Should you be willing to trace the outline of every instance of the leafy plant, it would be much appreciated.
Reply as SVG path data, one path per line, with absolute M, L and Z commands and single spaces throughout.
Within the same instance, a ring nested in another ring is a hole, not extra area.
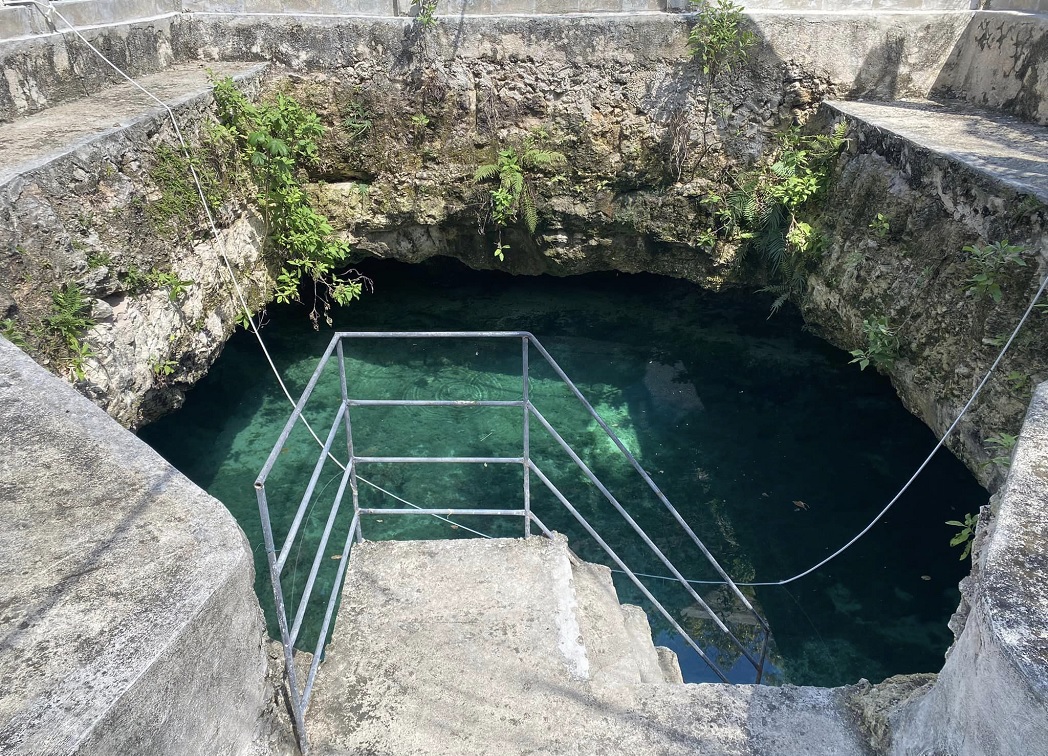
M 341 125 L 343 129 L 352 140 L 358 139 L 366 135 L 370 130 L 372 126 L 372 121 L 368 113 L 360 103 L 352 101 L 345 105 L 340 114 Z
M 752 31 L 742 28 L 745 21 L 744 8 L 729 0 L 690 0 L 697 11 L 695 23 L 689 34 L 688 45 L 694 58 L 700 61 L 707 80 L 707 88 L 704 99 L 702 126 L 703 158 L 709 150 L 707 132 L 715 92 L 720 75 L 729 72 L 746 60 L 749 48 L 756 43 L 757 37 Z
M 415 17 L 415 21 L 421 29 L 428 29 L 434 26 L 437 21 L 435 15 L 438 3 L 438 0 L 417 0 L 418 12 Z
M 277 277 L 274 295 L 278 302 L 300 301 L 300 291 L 304 281 L 312 282 L 313 306 L 309 316 L 316 329 L 321 315 L 329 325 L 331 304 L 347 305 L 360 296 L 368 280 L 358 275 L 341 272 L 350 252 L 349 243 L 335 237 L 328 219 L 313 208 L 299 180 L 299 175 L 305 166 L 316 165 L 318 161 L 318 141 L 324 130 L 316 113 L 308 111 L 291 98 L 279 94 L 274 102 L 254 105 L 227 78 L 214 83 L 214 94 L 222 127 L 237 146 L 243 163 L 249 171 L 257 189 L 256 198 L 262 210 L 269 246 L 283 256 L 283 266 Z
M 541 148 L 538 144 L 541 135 L 530 134 L 520 147 L 508 147 L 498 150 L 494 162 L 483 164 L 476 169 L 473 182 L 495 184 L 489 190 L 488 197 L 489 215 L 498 230 L 498 238 L 495 254 L 500 260 L 504 259 L 504 253 L 509 247 L 502 243 L 501 230 L 521 217 L 530 234 L 535 232 L 538 218 L 531 173 L 563 165 L 567 160 L 561 152 Z
M 90 316 L 91 304 L 77 284 L 66 284 L 63 288 L 52 291 L 52 305 L 50 314 L 44 318 L 44 324 L 54 332 L 60 341 L 66 345 L 70 353 L 70 370 L 77 380 L 81 380 L 85 377 L 84 368 L 85 361 L 89 358 L 95 356 L 89 345 L 80 339 L 80 334 L 95 323 Z
M 897 357 L 900 344 L 897 336 L 890 326 L 886 315 L 863 320 L 862 329 L 867 343 L 865 348 L 849 351 L 853 358 L 848 364 L 858 363 L 862 371 L 872 364 L 878 368 L 889 368 Z
M 178 362 L 174 360 L 164 360 L 156 359 L 151 362 L 151 368 L 154 375 L 158 377 L 166 377 L 172 375 L 178 367 Z
M 14 345 L 22 349 L 27 349 L 28 347 L 25 337 L 17 322 L 13 317 L 0 320 L 0 334 Z
M 199 151 L 191 150 L 187 153 L 164 144 L 158 144 L 154 150 L 155 162 L 150 171 L 150 178 L 157 188 L 159 195 L 147 204 L 147 213 L 157 231 L 178 234 L 193 226 L 201 216 L 200 194 L 193 179 L 194 172 L 200 181 L 204 196 L 210 209 L 214 211 L 222 204 L 224 191 L 215 172 L 208 169 Z
M 113 262 L 112 256 L 107 252 L 95 252 L 87 255 L 87 262 L 89 269 L 94 270 L 103 267 L 111 266 Z
M 1030 380 L 1030 376 L 1020 371 L 1010 371 L 1004 378 L 1015 391 L 1020 392 L 1024 390 L 1029 386 Z
M 153 269 L 148 276 L 148 281 L 159 288 L 164 288 L 168 289 L 168 297 L 171 302 L 177 301 L 195 282 L 191 280 L 182 280 L 175 272 L 163 272 Z
M 996 303 L 1001 302 L 1003 295 L 999 281 L 1000 276 L 1008 265 L 1012 265 L 1025 267 L 1026 263 L 1022 256 L 1025 247 L 1011 244 L 1006 240 L 1002 242 L 994 242 L 985 246 L 969 245 L 962 248 L 968 255 L 968 269 L 971 275 L 967 280 L 968 286 L 966 291 L 979 297 L 988 296 Z
M 808 262 L 821 251 L 822 239 L 813 227 L 797 217 L 798 211 L 822 192 L 828 179 L 831 163 L 845 143 L 846 124 L 841 122 L 827 135 L 804 136 L 794 129 L 783 135 L 778 154 L 774 160 L 735 178 L 736 188 L 725 199 L 727 221 L 721 228 L 734 233 L 747 242 L 747 250 L 756 253 L 770 283 L 766 289 L 779 295 L 771 307 L 775 313 L 790 296 L 802 291 L 806 279 Z
M 969 556 L 974 541 L 974 537 L 978 522 L 978 515 L 969 513 L 964 516 L 964 521 L 951 520 L 944 523 L 961 529 L 950 541 L 950 546 L 964 546 L 963 550 L 958 560 L 962 561 Z
M 874 218 L 868 226 L 874 233 L 874 234 L 880 238 L 886 237 L 890 231 L 890 223 L 887 217 L 882 213 L 877 213 Z
M 988 451 L 995 455 L 987 464 L 992 464 L 1004 468 L 1009 467 L 1011 462 L 1011 455 L 1019 436 L 1001 432 L 992 435 L 984 439 L 984 448 Z

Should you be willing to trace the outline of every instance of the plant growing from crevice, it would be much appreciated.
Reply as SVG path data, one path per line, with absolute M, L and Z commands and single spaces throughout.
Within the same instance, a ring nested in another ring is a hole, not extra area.
M 972 294 L 979 298 L 987 296 L 995 303 L 1001 303 L 1003 294 L 1000 284 L 1000 278 L 1007 266 L 1027 266 L 1022 257 L 1025 248 L 1020 245 L 1012 245 L 1006 240 L 992 243 L 984 246 L 972 245 L 964 246 L 963 251 L 968 254 L 967 266 L 970 276 L 967 280 L 967 293 Z
M 878 238 L 884 238 L 890 233 L 890 221 L 884 214 L 878 212 L 868 226 Z
M 81 339 L 81 333 L 95 324 L 90 315 L 91 303 L 76 284 L 67 284 L 61 288 L 52 291 L 52 305 L 50 314 L 44 317 L 44 324 L 68 350 L 70 371 L 77 380 L 83 380 L 85 376 L 84 366 L 87 359 L 96 356 L 89 345 Z
M 24 350 L 28 348 L 26 338 L 16 319 L 12 318 L 0 319 L 0 334 L 14 345 Z
M 474 174 L 474 183 L 485 183 L 490 185 L 487 201 L 488 216 L 496 228 L 498 234 L 494 256 L 503 261 L 509 245 L 503 243 L 502 230 L 521 218 L 530 234 L 537 228 L 538 214 L 533 183 L 537 174 L 543 170 L 557 167 L 567 162 L 563 153 L 538 146 L 544 135 L 532 133 L 528 135 L 519 147 L 505 147 L 497 151 L 493 162 L 483 164 L 477 168 Z
M 1010 467 L 1011 461 L 1011 456 L 1018 439 L 1017 435 L 1000 432 L 992 435 L 984 439 L 984 448 L 994 455 L 984 466 L 995 465 L 1003 469 Z
M 950 546 L 954 547 L 963 545 L 963 549 L 959 559 L 961 561 L 968 557 L 974 542 L 974 538 L 978 523 L 978 514 L 973 514 L 969 513 L 964 516 L 964 521 L 953 520 L 947 521 L 944 524 L 960 528 L 959 532 L 952 537 L 950 541 Z
M 336 237 L 328 219 L 313 208 L 300 180 L 303 170 L 318 163 L 318 140 L 325 131 L 317 115 L 305 109 L 290 97 L 278 95 L 275 101 L 256 105 L 249 101 L 228 78 L 215 82 L 214 95 L 224 135 L 236 145 L 242 162 L 250 174 L 257 190 L 256 199 L 262 212 L 269 247 L 279 254 L 284 263 L 276 279 L 275 300 L 281 303 L 300 300 L 302 285 L 308 281 L 312 286 L 312 309 L 309 316 L 316 329 L 321 318 L 331 325 L 330 310 L 333 304 L 346 305 L 359 297 L 368 281 L 353 271 L 343 272 L 350 250 L 348 242 Z
M 703 102 L 702 135 L 702 158 L 709 152 L 707 130 L 713 106 L 714 96 L 721 75 L 729 73 L 748 58 L 748 51 L 757 41 L 756 35 L 750 30 L 743 28 L 745 22 L 744 9 L 730 0 L 690 0 L 696 12 L 695 22 L 689 34 L 688 45 L 694 58 L 700 62 L 706 79 L 706 90 Z
M 858 364 L 863 371 L 872 364 L 876 368 L 889 368 L 898 356 L 900 342 L 894 330 L 890 325 L 887 316 L 878 316 L 863 320 L 862 331 L 866 341 L 866 347 L 849 351 L 853 359 L 848 364 Z
M 778 295 L 772 306 L 773 314 L 791 297 L 802 292 L 807 279 L 809 264 L 822 252 L 823 240 L 815 227 L 797 217 L 802 208 L 819 197 L 826 187 L 832 163 L 845 143 L 846 123 L 840 122 L 830 134 L 805 136 L 794 128 L 783 135 L 778 153 L 774 159 L 734 178 L 735 188 L 724 200 L 724 210 L 712 210 L 720 233 L 745 241 L 743 257 L 755 254 L 768 282 L 766 290 Z

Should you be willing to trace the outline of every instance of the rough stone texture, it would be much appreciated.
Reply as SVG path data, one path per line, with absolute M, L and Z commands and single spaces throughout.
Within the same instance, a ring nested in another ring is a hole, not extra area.
M 207 371 L 231 332 L 241 309 L 220 253 L 227 254 L 250 304 L 256 307 L 265 300 L 271 280 L 263 259 L 260 222 L 230 201 L 219 216 L 220 238 L 211 238 L 197 212 L 199 229 L 164 226 L 150 215 L 149 203 L 161 194 L 150 174 L 157 144 L 178 145 L 165 111 L 128 84 L 0 126 L 0 280 L 16 304 L 14 315 L 28 345 L 55 372 L 68 374 L 68 346 L 51 338 L 42 324 L 51 312 L 51 291 L 73 281 L 95 302 L 93 317 L 97 323 L 83 338 L 96 356 L 87 360 L 78 387 L 127 427 L 135 427 L 180 405 L 186 389 Z M 192 139 L 211 103 L 205 67 L 191 64 L 142 78 L 141 83 L 178 112 L 183 131 Z M 132 276 L 143 278 L 156 269 L 192 283 L 177 294 L 142 281 L 131 284 Z M 263 67 L 249 64 L 213 65 L 216 75 L 232 75 L 249 84 L 259 76 Z
M 1034 394 L 988 536 L 973 548 L 973 588 L 969 591 L 971 607 L 962 631 L 934 685 L 922 697 L 897 711 L 890 719 L 895 731 L 891 754 L 948 753 L 957 756 L 993 756 L 1026 753 L 1048 753 L 1048 636 L 1048 599 L 1042 589 L 1048 549 L 1048 514 L 1044 505 L 1048 498 L 1048 383 L 1042 383 Z
M 1048 14 L 1048 4 L 1041 0 L 1020 0 L 1014 5 L 1041 6 L 1027 9 L 1040 10 L 1040 14 L 978 12 L 972 19 L 940 74 L 933 90 L 933 95 L 961 99 L 976 105 L 1005 111 L 1026 120 L 1044 125 L 1048 124 Z M 990 7 L 998 11 L 998 3 L 992 2 Z
M 1007 118 L 973 117 L 969 110 L 921 103 L 878 104 L 836 102 L 826 107 L 826 117 L 849 117 L 850 148 L 839 163 L 832 190 L 817 220 L 829 242 L 811 278 L 801 306 L 807 320 L 822 336 L 848 350 L 863 346 L 862 319 L 886 315 L 903 343 L 898 357 L 888 371 L 906 406 L 939 434 L 950 425 L 1001 348 L 1000 337 L 1010 335 L 1048 269 L 1048 211 L 1045 206 L 1046 183 L 1035 167 L 1048 161 L 1047 141 L 1036 138 L 1035 128 Z M 1035 312 L 986 388 L 951 440 L 950 447 L 985 484 L 1000 483 L 1001 468 L 985 464 L 992 456 L 984 439 L 994 433 L 1017 433 L 1034 384 L 1046 378 L 1043 355 L 1048 347 L 1048 333 L 1043 318 Z M 996 276 L 1004 294 L 1001 304 L 968 291 L 973 273 L 963 246 L 1005 240 L 1024 246 L 1026 267 L 1010 266 Z M 888 220 L 889 230 L 882 234 L 869 226 L 879 212 Z
M 265 692 L 264 624 L 253 590 L 253 561 L 245 536 L 225 509 L 64 382 L 46 372 L 8 342 L 0 338 L 0 494 L 5 506 L 0 538 L 0 749 L 4 754 L 252 754 Z

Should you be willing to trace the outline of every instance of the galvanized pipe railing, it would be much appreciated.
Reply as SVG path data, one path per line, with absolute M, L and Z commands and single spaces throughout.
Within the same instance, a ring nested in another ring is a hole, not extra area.
M 353 544 L 363 540 L 361 519 L 364 515 L 509 516 L 522 518 L 525 536 L 530 536 L 532 522 L 549 538 L 552 533 L 532 511 L 530 477 L 533 473 L 643 594 L 671 626 L 723 682 L 729 682 L 724 673 L 584 517 L 530 458 L 530 421 L 533 416 L 663 564 L 697 604 L 756 669 L 756 683 L 761 681 L 771 632 L 767 624 L 627 448 L 533 335 L 524 331 L 494 332 L 338 332 L 332 338 L 255 482 L 278 623 L 283 641 L 289 700 L 302 754 L 309 753 L 304 719 Z M 746 609 L 756 620 L 763 634 L 760 652 L 756 658 L 696 591 L 609 490 L 530 401 L 529 348 L 534 346 L 655 494 Z M 351 339 L 402 339 L 519 338 L 522 344 L 522 392 L 519 400 L 374 400 L 349 398 L 343 341 Z M 424 407 L 520 407 L 522 412 L 522 456 L 423 457 L 356 455 L 353 442 L 351 408 L 377 406 Z M 417 464 L 520 464 L 523 472 L 523 509 L 429 508 L 381 508 L 360 506 L 357 466 L 374 463 Z M 303 422 L 322 449 L 279 552 L 276 548 L 265 484 L 296 423 Z M 341 480 L 290 627 L 281 577 L 294 543 L 299 534 L 324 467 L 329 459 L 342 469 Z M 293 649 L 300 637 L 308 606 L 348 486 L 354 508 L 305 684 L 299 689 Z M 337 353 L 341 397 L 326 439 L 322 442 L 303 417 L 303 411 L 333 353 Z M 347 464 L 342 464 L 331 452 L 341 423 L 346 435 Z

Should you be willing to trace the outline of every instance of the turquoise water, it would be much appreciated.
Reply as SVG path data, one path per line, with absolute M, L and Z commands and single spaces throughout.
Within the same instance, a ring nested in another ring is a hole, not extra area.
M 376 292 L 336 316 L 336 327 L 345 330 L 529 330 L 539 338 L 736 580 L 776 581 L 804 570 L 845 543 L 888 501 L 936 442 L 931 433 L 902 408 L 886 379 L 848 364 L 849 356 L 807 333 L 792 310 L 768 319 L 768 299 L 751 293 L 710 294 L 686 283 L 661 277 L 605 274 L 564 279 L 519 277 L 470 271 L 448 260 L 413 266 L 375 262 L 362 269 L 375 280 Z M 960 599 L 955 585 L 967 573 L 944 522 L 978 508 L 987 495 L 953 456 L 941 453 L 882 523 L 838 560 L 790 586 L 747 589 L 773 628 L 769 681 L 829 685 L 939 669 L 951 636 L 945 624 Z M 183 409 L 142 430 L 141 436 L 193 480 L 224 502 L 237 517 L 255 548 L 259 595 L 270 614 L 271 598 L 253 482 L 290 412 L 251 335 L 238 333 L 205 379 L 190 394 Z M 347 346 L 347 376 L 356 398 L 517 399 L 522 389 L 518 341 L 368 341 Z M 352 415 L 356 453 L 373 456 L 439 455 L 518 456 L 523 421 L 517 408 L 356 408 Z M 531 399 L 688 578 L 706 580 L 717 577 L 612 444 L 532 350 Z M 522 476 L 519 465 L 370 465 L 360 471 L 367 480 L 414 504 L 431 507 L 521 508 Z M 532 422 L 531 456 L 636 571 L 665 576 L 660 565 L 550 438 Z M 313 332 L 302 311 L 271 307 L 264 336 L 294 396 L 299 396 L 332 334 Z M 458 517 L 453 525 L 428 517 L 387 516 L 365 518 L 366 538 L 439 538 L 521 534 L 519 519 Z M 280 543 L 316 460 L 317 446 L 300 425 L 285 445 L 267 485 Z M 752 681 L 752 672 L 677 585 L 651 578 L 645 581 L 714 657 L 739 681 Z M 586 559 L 611 563 L 557 501 L 532 478 L 533 509 L 550 528 L 568 534 L 572 548 Z M 318 540 L 342 472 L 330 462 L 322 469 L 303 529 L 309 542 Z M 338 368 L 333 360 L 306 414 L 322 438 L 332 422 Z M 668 631 L 667 623 L 649 610 L 657 640 L 678 650 L 687 680 L 714 680 L 712 673 Z M 284 573 L 294 607 L 316 548 L 297 544 Z M 321 561 L 319 585 L 330 592 L 348 519 L 342 512 Z M 716 585 L 702 585 L 697 591 L 738 620 L 744 619 Z M 406 506 L 362 484 L 362 506 Z M 309 611 L 302 638 L 311 647 L 319 631 L 320 611 Z M 622 600 L 643 603 L 635 588 L 617 575 Z M 345 438 L 340 430 L 333 448 L 345 459 Z M 752 638 L 752 626 L 735 625 L 740 637 Z

